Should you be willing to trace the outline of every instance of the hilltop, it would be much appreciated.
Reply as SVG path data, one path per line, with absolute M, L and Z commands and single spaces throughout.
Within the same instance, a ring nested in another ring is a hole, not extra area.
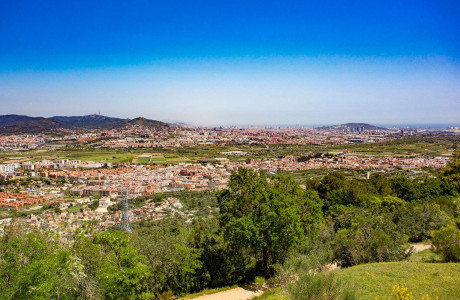
M 141 117 L 133 119 L 125 119 L 109 117 L 97 114 L 82 116 L 56 116 L 48 118 L 40 117 L 32 117 L 21 115 L 4 115 L 0 116 L 0 133 L 3 134 L 38 133 L 44 133 L 62 128 L 67 129 L 107 129 L 120 128 L 130 124 L 145 126 L 157 130 L 169 128 L 171 125 L 167 123 L 155 120 L 146 119 Z
M 363 128 L 365 130 L 386 130 L 386 128 L 380 127 L 366 123 L 348 123 L 344 124 L 320 127 L 317 129 L 324 129 L 328 130 L 332 129 L 341 130 L 355 130 L 359 128 Z

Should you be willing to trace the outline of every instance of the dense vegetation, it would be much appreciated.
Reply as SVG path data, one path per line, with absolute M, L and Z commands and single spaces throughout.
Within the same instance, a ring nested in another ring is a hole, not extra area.
M 282 174 L 274 175 L 243 169 L 232 174 L 228 189 L 211 196 L 208 191 L 201 195 L 192 193 L 186 206 L 217 207 L 214 214 L 195 217 L 191 223 L 180 217 L 172 217 L 157 221 L 142 221 L 132 225 L 135 233 L 131 234 L 114 229 L 102 232 L 93 231 L 89 224 L 66 242 L 60 241 L 60 236 L 27 228 L 8 227 L 0 239 L 0 299 L 58 298 L 63 299 L 145 299 L 166 298 L 207 289 L 250 282 L 258 275 L 280 282 L 292 299 L 353 299 L 353 294 L 334 273 L 322 272 L 327 264 L 335 262 L 344 268 L 364 263 L 402 261 L 411 254 L 410 243 L 432 238 L 434 248 L 445 261 L 459 261 L 460 189 L 459 180 L 459 164 L 452 163 L 436 176 L 413 180 L 403 177 L 389 178 L 382 174 L 373 174 L 369 180 L 345 177 L 342 173 L 332 172 L 322 178 L 308 180 L 304 190 L 289 176 Z

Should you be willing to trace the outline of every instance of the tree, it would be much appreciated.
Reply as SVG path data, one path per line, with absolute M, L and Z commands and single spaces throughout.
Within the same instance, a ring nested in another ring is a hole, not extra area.
M 266 278 L 270 277 L 270 265 L 284 260 L 287 252 L 291 246 L 299 242 L 315 232 L 316 226 L 322 218 L 320 200 L 315 192 L 305 191 L 289 177 L 284 175 L 268 176 L 263 172 L 258 172 L 242 168 L 232 174 L 229 183 L 229 189 L 221 193 L 218 198 L 220 210 L 219 220 L 226 240 L 233 249 L 243 251 L 247 250 L 252 253 L 263 266 L 263 273 Z
M 364 211 L 362 211 L 363 216 L 356 216 L 352 221 L 350 227 L 339 229 L 332 244 L 334 251 L 334 257 L 340 266 L 347 267 L 363 263 L 399 260 L 404 259 L 407 249 L 406 245 L 407 239 L 403 234 L 398 232 L 395 225 L 388 218 L 383 215 L 379 216 L 373 216 Z M 359 215 L 359 210 L 354 212 Z
M 369 182 L 373 189 L 375 193 L 376 193 L 383 196 L 387 196 L 391 194 L 392 192 L 391 186 L 390 182 L 386 176 L 380 173 L 375 173 L 371 175 Z
M 69 249 L 55 240 L 55 238 L 47 233 L 42 233 L 37 230 L 21 228 L 20 230 L 11 228 L 6 230 L 0 241 L 0 299 L 47 299 L 51 298 L 62 299 L 68 299 L 87 298 L 84 282 L 86 279 L 83 266 L 79 258 L 73 255 Z
M 425 203 L 411 203 L 395 211 L 394 217 L 393 218 L 400 232 L 408 236 L 410 242 L 419 242 L 425 239 L 430 238 L 432 230 L 436 230 L 446 225 L 449 221 L 449 215 L 445 212 L 441 210 L 439 205 L 430 201 Z
M 460 161 L 458 158 L 460 155 L 460 151 L 456 152 L 454 156 L 450 161 L 447 166 L 447 167 L 443 168 L 441 171 L 440 177 L 454 186 L 459 194 L 460 192 Z
M 433 232 L 433 236 L 432 241 L 435 252 L 440 253 L 443 257 L 444 261 L 449 262 L 460 262 L 460 229 L 453 226 L 447 226 Z
M 327 175 L 323 177 L 319 184 L 318 189 L 319 196 L 323 199 L 324 199 L 328 198 L 331 192 L 345 187 L 347 180 L 344 174 L 339 172 L 332 172 Z
M 100 283 L 108 298 L 129 299 L 136 297 L 141 297 L 147 290 L 147 283 L 150 275 L 150 271 L 148 267 L 145 263 L 145 257 L 137 253 L 137 249 L 130 244 L 130 238 L 129 233 L 116 230 L 111 232 L 105 231 L 98 235 L 94 239 L 94 243 L 102 246 L 102 250 L 105 252 L 104 259 L 101 263 L 96 275 Z

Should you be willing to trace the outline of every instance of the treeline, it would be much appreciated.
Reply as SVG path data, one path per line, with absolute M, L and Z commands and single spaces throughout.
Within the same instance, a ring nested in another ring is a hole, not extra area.
M 411 253 L 406 242 L 419 242 L 432 237 L 433 230 L 438 230 L 445 226 L 452 226 L 456 227 L 460 224 L 459 220 L 460 206 L 458 196 L 459 191 L 458 184 L 449 175 L 450 170 L 445 169 L 438 177 L 428 177 L 422 180 L 413 180 L 403 177 L 389 178 L 379 173 L 372 175 L 369 180 L 353 179 L 347 179 L 343 174 L 335 172 L 329 174 L 319 180 L 309 180 L 306 184 L 308 188 L 317 191 L 323 201 L 323 210 L 325 217 L 325 227 L 328 223 L 332 228 L 331 245 L 333 250 L 330 259 L 336 261 L 340 266 L 345 267 L 362 263 L 401 260 Z
M 330 276 L 314 277 L 310 269 L 320 269 L 333 262 L 345 267 L 370 262 L 393 261 L 401 260 L 410 255 L 410 243 L 431 239 L 436 250 L 448 261 L 458 261 L 460 257 L 460 213 L 459 192 L 460 164 L 452 163 L 435 177 L 413 180 L 402 177 L 388 178 L 381 173 L 373 174 L 369 180 L 347 178 L 340 173 L 332 172 L 319 180 L 307 180 L 305 190 L 287 175 L 271 175 L 242 168 L 231 175 L 228 189 L 214 195 L 204 192 L 202 201 L 196 194 L 191 194 L 187 206 L 206 207 L 217 200 L 218 211 L 211 216 L 195 217 L 191 223 L 180 217 L 172 217 L 157 221 L 143 221 L 133 224 L 134 233 L 130 234 L 114 229 L 99 233 L 93 231 L 88 227 L 76 232 L 70 242 L 60 242 L 59 236 L 26 228 L 8 227 L 0 239 L 0 299 L 56 298 L 66 299 L 168 299 L 174 295 L 181 295 L 205 289 L 250 282 L 257 276 L 269 278 L 300 278 L 288 284 L 292 298 L 303 299 L 300 295 L 312 294 L 309 299 L 323 299 L 313 293 L 312 284 L 320 288 L 323 279 L 337 295 L 327 299 L 352 299 L 348 293 L 333 289 L 337 280 Z

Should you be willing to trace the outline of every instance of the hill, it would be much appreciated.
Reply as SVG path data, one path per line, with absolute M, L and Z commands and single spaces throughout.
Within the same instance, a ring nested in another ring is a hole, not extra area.
M 41 117 L 32 117 L 17 115 L 4 115 L 0 117 L 0 133 L 4 134 L 25 133 L 36 133 L 47 132 L 59 128 L 59 125 L 53 120 Z
M 69 129 L 107 129 L 120 128 L 130 124 L 135 124 L 158 130 L 170 128 L 170 124 L 158 121 L 143 118 L 129 119 L 114 118 L 95 114 L 96 115 L 78 116 L 57 116 L 48 118 L 40 117 L 32 117 L 20 115 L 6 115 L 0 116 L 0 134 L 15 134 L 28 133 L 32 134 L 52 132 L 60 128 Z
M 377 263 L 365 264 L 334 271 L 338 276 L 353 292 L 357 299 L 371 300 L 378 299 L 382 300 L 389 299 L 393 287 L 399 284 L 408 287 L 409 291 L 413 293 L 414 299 L 418 299 L 429 294 L 432 298 L 439 297 L 439 299 L 460 299 L 460 286 L 459 282 L 460 274 L 460 263 L 430 263 L 408 262 L 387 262 L 385 263 Z M 261 296 L 253 299 L 262 300 L 286 300 L 291 299 L 281 287 L 277 287 L 269 290 Z
M 141 117 L 139 117 L 128 121 L 129 124 L 138 125 L 147 127 L 152 128 L 161 128 L 170 127 L 170 124 L 155 120 L 152 120 Z
M 439 299 L 460 299 L 460 264 L 456 263 L 426 263 L 404 262 L 388 262 L 386 263 L 376 263 L 360 265 L 336 271 L 340 278 L 352 285 L 358 299 L 375 299 L 376 296 L 380 299 L 387 299 L 391 293 L 393 286 L 400 284 L 408 287 L 416 299 L 428 294 L 433 297 L 439 296 Z
M 88 115 L 86 116 L 72 116 L 68 117 L 64 116 L 57 116 L 49 118 L 49 119 L 54 121 L 58 123 L 61 128 L 84 128 L 88 129 L 99 128 L 115 128 L 125 126 L 127 122 L 123 119 L 115 118 L 99 115 Z
M 362 128 L 365 130 L 386 130 L 386 128 L 380 127 L 373 125 L 365 123 L 348 123 L 344 124 L 320 127 L 317 129 L 324 129 L 329 130 L 333 129 L 338 130 L 348 130 L 352 131 L 357 129 Z

